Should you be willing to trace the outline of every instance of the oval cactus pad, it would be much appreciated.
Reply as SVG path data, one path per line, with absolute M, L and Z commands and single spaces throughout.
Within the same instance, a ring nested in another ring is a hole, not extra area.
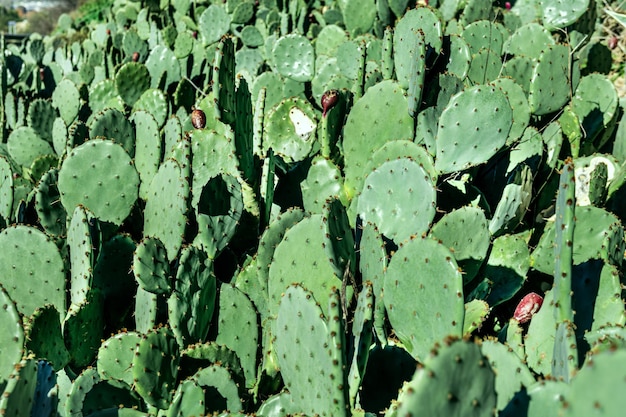
M 14 301 L 19 312 L 25 316 L 30 316 L 39 307 L 50 305 L 54 306 L 61 314 L 65 314 L 66 306 L 65 281 L 65 272 L 63 260 L 59 251 L 54 242 L 47 237 L 44 233 L 33 227 L 22 225 L 18 225 L 4 229 L 0 235 L 0 276 L 2 276 L 2 285 L 10 297 Z
M 266 142 L 266 146 L 284 158 L 287 162 L 300 161 L 308 156 L 316 139 L 316 134 L 317 123 L 314 111 L 311 105 L 302 99 L 294 97 L 282 101 L 270 111 L 267 117 L 266 126 L 267 131 Z
M 108 140 L 95 139 L 87 142 L 72 150 L 62 164 L 59 174 L 58 186 L 61 196 L 61 202 L 68 212 L 72 212 L 75 207 L 80 204 L 86 207 L 96 215 L 99 219 L 120 225 L 129 214 L 138 196 L 139 182 L 139 176 L 129 156 L 121 145 Z
M 435 208 L 436 190 L 431 178 L 419 164 L 407 158 L 403 158 L 383 163 L 380 167 L 375 169 L 366 177 L 363 189 L 358 199 L 358 211 L 364 222 L 370 222 L 376 225 L 382 234 L 398 243 L 407 240 L 413 235 L 419 235 L 427 231 L 435 214 Z
M 416 359 L 424 359 L 434 344 L 443 340 L 449 336 L 461 337 L 465 311 L 463 292 L 463 280 L 457 264 L 449 250 L 434 239 L 426 238 L 416 238 L 403 245 L 393 256 L 385 275 L 383 287 L 384 301 L 390 322 L 397 336 L 402 342 L 409 353 Z
M 452 97 L 440 117 L 436 144 L 437 148 L 435 166 L 440 173 L 449 173 L 466 169 L 485 162 L 499 150 L 505 143 L 513 122 L 512 110 L 506 97 L 500 89 L 492 86 L 478 85 L 463 91 Z

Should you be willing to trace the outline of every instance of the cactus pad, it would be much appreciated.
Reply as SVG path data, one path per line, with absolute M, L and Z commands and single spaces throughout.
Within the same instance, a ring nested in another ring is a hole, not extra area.
M 65 280 L 64 263 L 58 248 L 44 233 L 32 227 L 18 225 L 3 230 L 0 234 L 0 274 L 2 278 L 2 283 L 9 296 L 15 303 L 19 312 L 26 316 L 30 316 L 37 308 L 49 304 L 54 306 L 61 315 L 65 314 L 66 308 Z
M 308 39 L 301 35 L 295 34 L 291 34 L 280 38 L 275 42 L 272 52 L 274 62 L 277 66 L 278 73 L 284 76 L 300 82 L 310 81 L 314 74 L 315 56 L 313 47 Z
M 76 206 L 82 205 L 89 209 L 99 219 L 117 224 L 121 224 L 128 215 L 138 197 L 139 177 L 128 154 L 121 146 L 111 141 L 100 139 L 95 139 L 87 142 L 71 151 L 61 165 L 58 187 L 61 194 L 61 202 L 67 211 L 73 211 Z
M 137 393 L 149 404 L 160 409 L 167 409 L 172 399 L 172 395 L 175 388 L 174 384 L 178 372 L 179 354 L 179 349 L 173 334 L 168 328 L 163 327 L 149 332 L 142 339 L 137 347 L 132 364 L 134 382 Z
M 185 179 L 180 164 L 171 158 L 163 163 L 151 183 L 145 211 L 144 235 L 156 237 L 162 241 L 166 248 L 169 261 L 174 260 L 182 244 L 186 223 L 187 205 L 190 190 L 189 184 Z
M 415 416 L 451 415 L 466 416 L 491 416 L 496 405 L 496 394 L 494 388 L 495 375 L 487 360 L 481 353 L 479 346 L 471 343 L 461 341 L 451 342 L 447 340 L 443 346 L 434 346 L 433 355 L 425 360 L 425 366 L 418 369 L 410 382 L 404 386 L 400 393 L 393 413 L 388 412 L 386 416 Z
M 393 255 L 384 279 L 383 299 L 392 326 L 407 350 L 413 357 L 423 360 L 434 344 L 441 341 L 448 336 L 461 336 L 465 311 L 462 276 L 456 263 L 449 250 L 433 239 L 419 237 L 406 243 Z
M 409 159 L 398 159 L 384 163 L 370 173 L 365 179 L 362 191 L 358 198 L 358 212 L 364 222 L 370 222 L 376 226 L 382 234 L 398 243 L 408 240 L 413 235 L 420 235 L 427 231 L 435 214 L 435 205 L 436 191 L 430 176 L 421 166 Z
M 0 357 L 0 381 L 6 381 L 13 370 L 14 365 L 20 361 L 22 357 L 24 349 L 24 331 L 20 317 L 16 306 L 2 286 L 0 284 L 0 303 L 3 307 L 0 312 L 2 318 L 0 321 L 1 330 L 5 338 L 2 345 L 3 353 Z M 58 314 L 56 318 L 58 322 Z
M 273 332 L 275 336 L 274 346 L 283 378 L 297 408 L 300 412 L 325 416 L 339 416 L 345 413 L 345 404 L 340 399 L 344 383 L 342 354 L 335 351 L 335 340 L 341 335 L 331 333 L 320 307 L 316 302 L 311 293 L 299 286 L 294 285 L 286 289 L 281 299 Z M 317 381 L 314 385 L 309 382 Z
M 269 112 L 265 121 L 266 135 L 264 144 L 266 148 L 272 148 L 274 152 L 284 158 L 286 162 L 293 162 L 300 161 L 309 155 L 316 141 L 316 134 L 317 122 L 315 114 L 310 104 L 299 98 L 290 98 L 282 101 Z
M 451 98 L 439 121 L 437 137 L 437 154 L 435 162 L 436 169 L 442 173 L 448 173 L 463 170 L 475 165 L 485 162 L 499 150 L 505 143 L 513 122 L 513 115 L 512 110 L 506 97 L 502 91 L 494 87 L 481 85 L 467 89 Z

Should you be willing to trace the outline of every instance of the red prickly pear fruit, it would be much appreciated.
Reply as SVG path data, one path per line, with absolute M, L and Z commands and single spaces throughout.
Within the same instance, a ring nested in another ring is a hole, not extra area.
M 138 62 L 140 54 L 137 52 L 133 52 L 132 57 L 132 61 L 134 62 Z
M 610 50 L 612 50 L 616 48 L 618 44 L 618 39 L 616 36 L 612 36 L 612 37 L 608 39 L 607 45 Z
M 519 322 L 520 324 L 528 322 L 534 314 L 538 312 L 542 305 L 543 301 L 543 297 L 533 292 L 531 292 L 522 298 L 515 310 L 513 318 Z
M 193 39 L 197 39 L 198 34 L 197 31 L 193 31 L 192 34 Z
M 106 33 L 107 35 L 111 35 L 111 30 L 110 29 L 106 29 Z
M 191 118 L 192 124 L 196 129 L 203 129 L 206 125 L 206 117 L 205 113 L 201 110 L 198 109 L 194 109 L 191 114 Z
M 338 100 L 338 90 L 329 90 L 324 93 L 321 99 L 321 104 L 323 112 L 322 116 L 325 117 L 328 111 L 335 106 Z
M 507 10 L 511 10 L 511 3 L 507 1 L 506 3 L 505 1 L 505 9 Z

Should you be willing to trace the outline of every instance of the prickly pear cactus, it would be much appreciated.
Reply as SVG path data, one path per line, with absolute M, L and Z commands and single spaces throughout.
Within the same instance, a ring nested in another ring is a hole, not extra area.
M 610 61 L 626 18 L 615 6 L 588 0 L 504 1 L 476 0 L 206 1 L 91 2 L 60 18 L 56 32 L 46 37 L 31 33 L 20 43 L 0 35 L 0 289 L 2 312 L 0 339 L 0 415 L 168 417 L 194 415 L 248 416 L 563 415 L 617 415 L 622 408 L 620 365 L 626 348 L 626 313 L 623 285 L 626 208 L 626 135 L 617 81 L 623 69 Z

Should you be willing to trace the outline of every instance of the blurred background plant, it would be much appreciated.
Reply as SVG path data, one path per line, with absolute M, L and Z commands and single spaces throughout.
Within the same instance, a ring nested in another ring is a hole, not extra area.
M 91 22 L 102 20 L 103 11 L 108 10 L 113 2 L 112 0 L 48 0 L 25 2 L 16 2 L 12 0 L 0 0 L 0 31 L 9 32 L 9 22 L 16 22 L 15 33 L 28 33 L 37 32 L 44 36 L 55 32 L 59 18 L 65 14 L 71 16 L 77 26 Z
M 624 70 L 626 66 L 626 1 L 604 2 L 605 10 L 605 14 L 602 23 L 602 33 L 605 38 L 606 44 L 611 51 L 612 59 L 611 78 L 616 86 L 620 97 L 626 97 L 626 84 L 624 81 Z
M 4 32 L 8 32 L 8 21 L 16 21 L 20 19 L 20 17 L 17 10 L 2 6 L 0 9 L 0 30 Z

